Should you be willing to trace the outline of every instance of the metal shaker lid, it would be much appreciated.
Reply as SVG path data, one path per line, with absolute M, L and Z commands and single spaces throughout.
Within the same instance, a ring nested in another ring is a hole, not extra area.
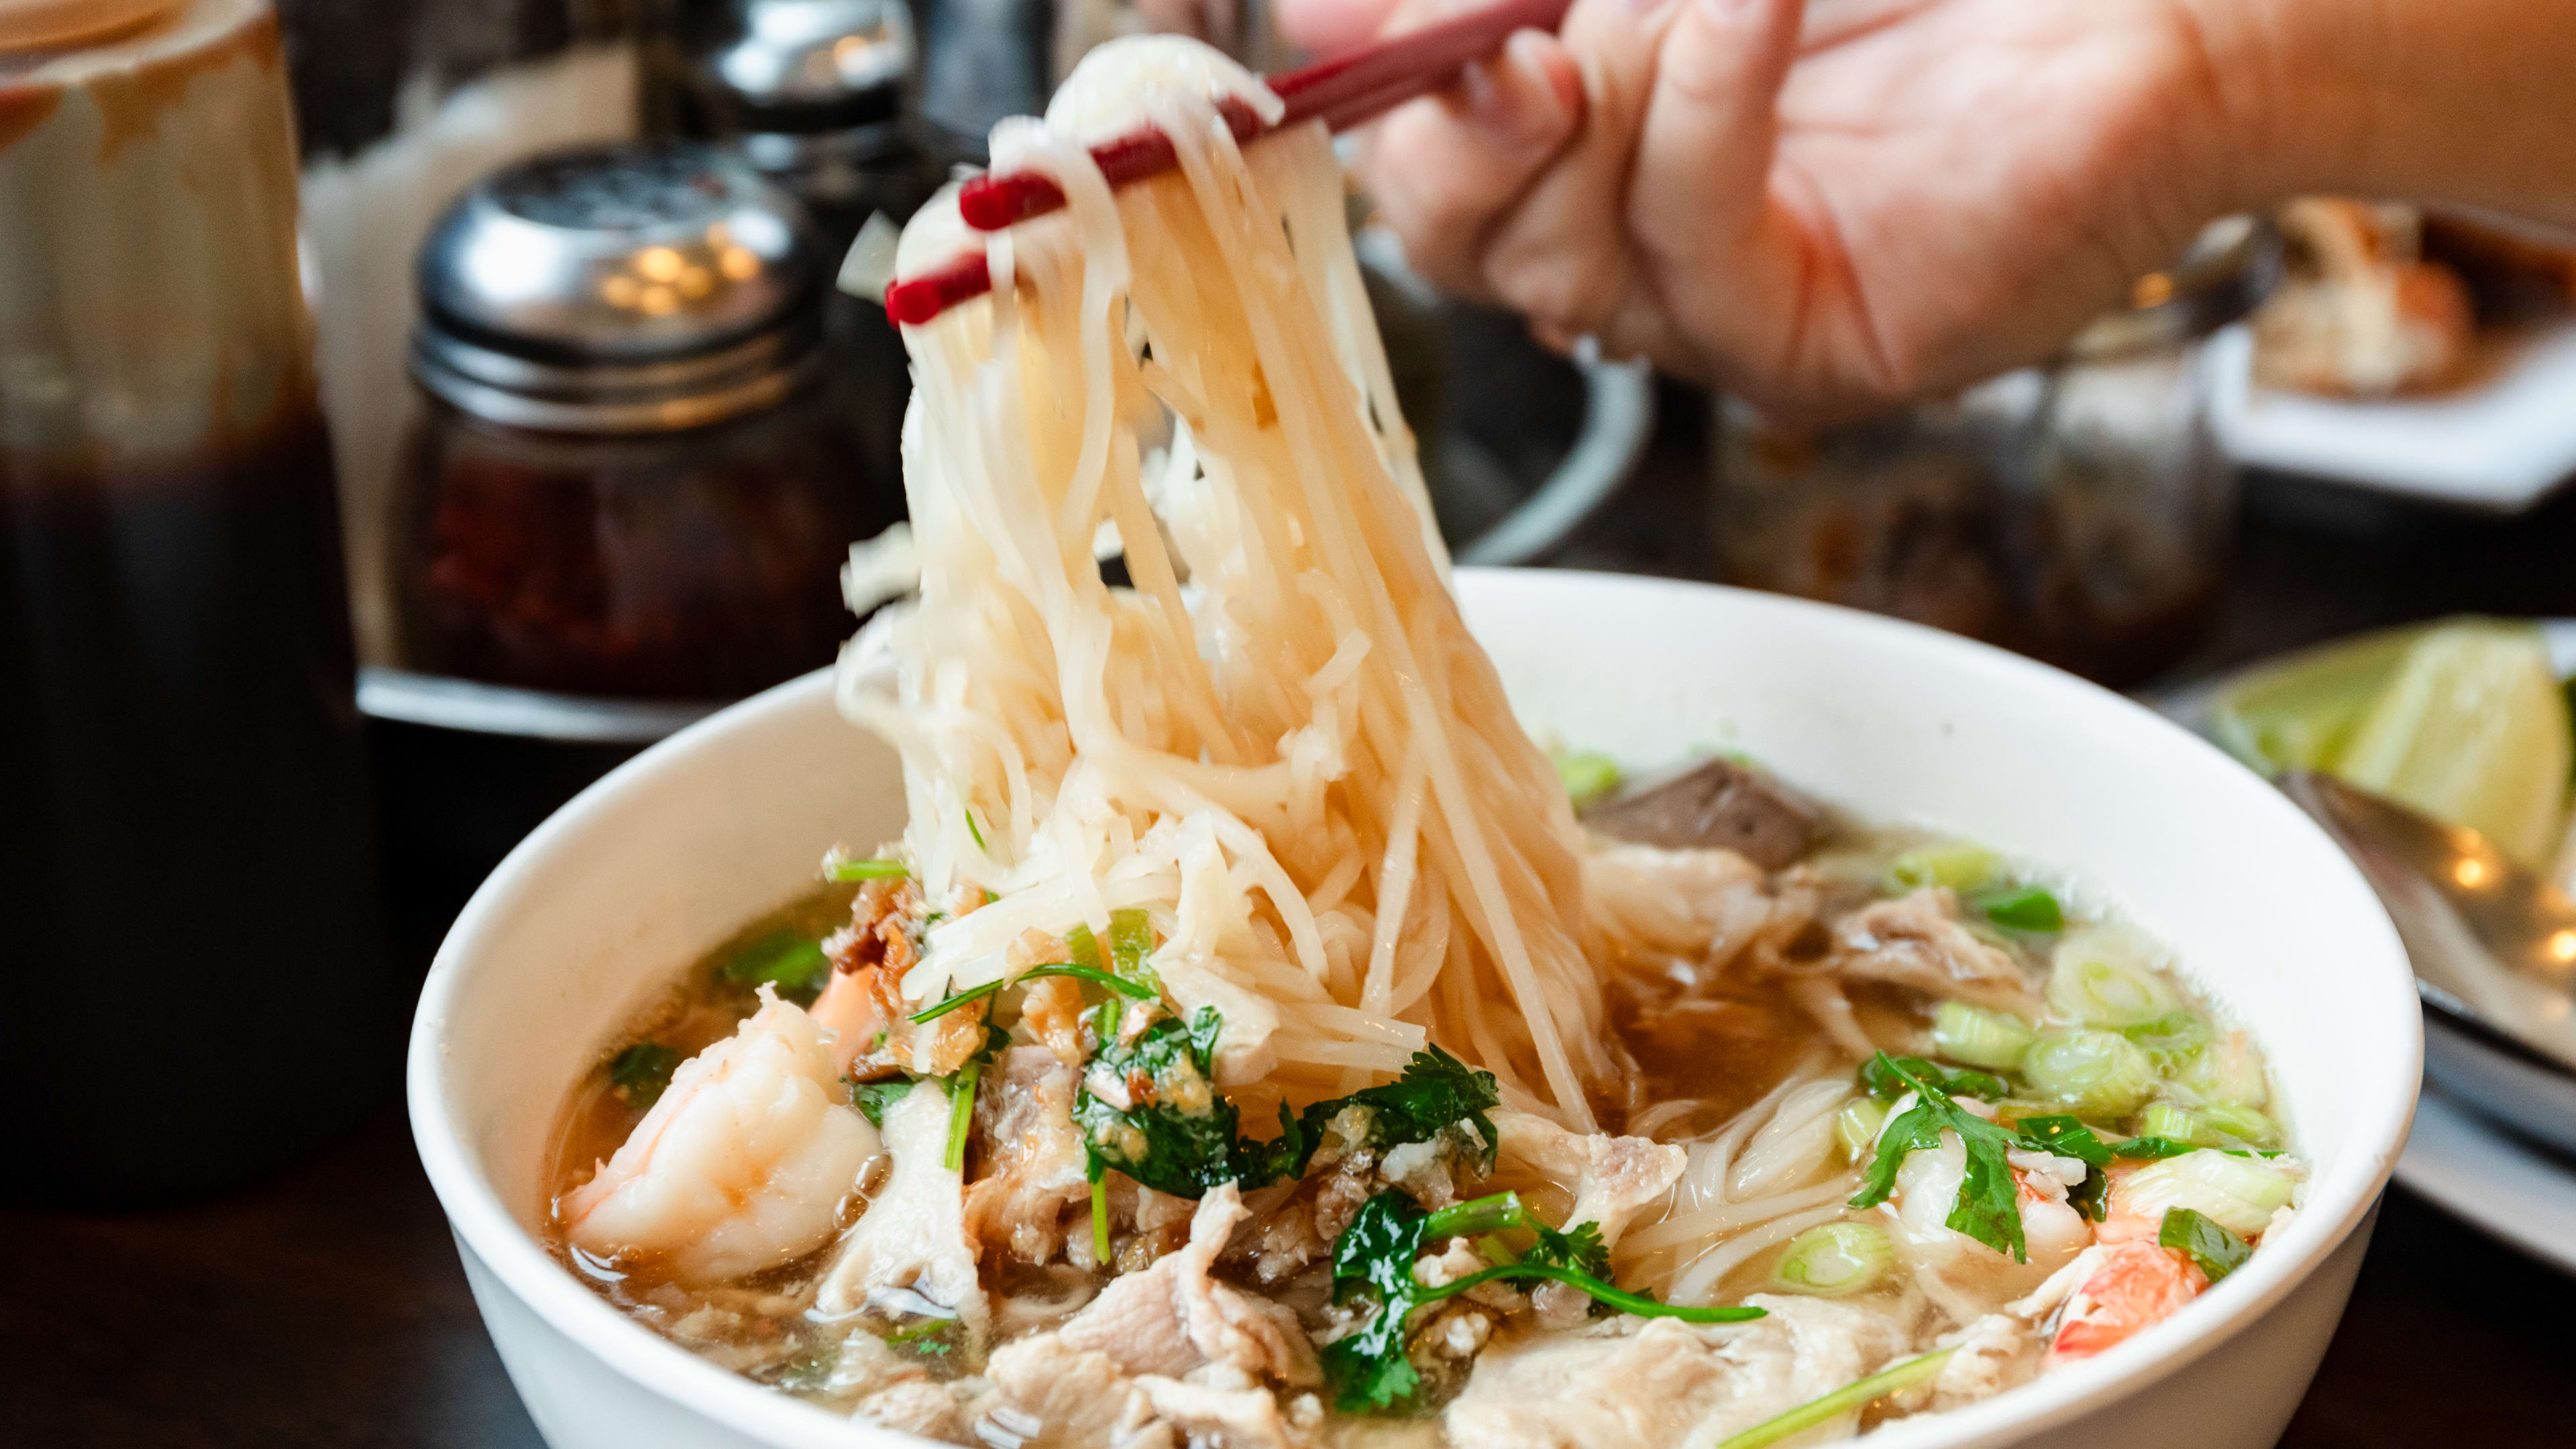
M 764 405 L 792 386 L 794 367 L 812 351 L 824 268 L 799 205 L 740 161 L 712 147 L 661 141 L 561 152 L 527 161 L 488 178 L 461 197 L 430 232 L 418 263 L 421 320 L 413 351 L 413 372 L 434 392 L 476 415 L 524 426 L 586 431 L 622 431 L 696 426 Z
M 915 36 L 906 0 L 734 0 L 730 5 L 706 9 L 685 39 L 692 85 L 708 112 L 712 130 L 725 135 L 807 137 L 863 132 L 890 145 L 899 137 L 905 87 L 915 61 Z

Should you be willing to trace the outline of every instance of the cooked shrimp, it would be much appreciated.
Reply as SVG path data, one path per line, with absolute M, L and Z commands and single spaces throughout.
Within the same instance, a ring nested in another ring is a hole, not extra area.
M 674 1278 L 703 1283 L 730 1280 L 793 1260 L 829 1240 L 864 1165 L 880 1150 L 878 1133 L 849 1103 L 820 1028 L 805 1012 L 762 988 L 763 1006 L 736 1031 L 678 1068 L 669 1087 L 610 1160 L 586 1184 L 561 1197 L 556 1207 L 573 1245 L 602 1257 L 635 1251 L 665 1255 Z
M 2129 1241 L 2109 1248 L 2098 1266 L 2067 1303 L 2059 1333 L 2049 1352 L 2049 1366 L 2096 1355 L 2170 1315 L 2207 1288 L 2207 1276 L 2181 1252 L 2144 1241 Z

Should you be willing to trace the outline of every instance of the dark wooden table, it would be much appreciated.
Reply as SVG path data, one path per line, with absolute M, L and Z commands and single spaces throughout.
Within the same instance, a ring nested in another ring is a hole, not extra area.
M 414 1156 L 398 1097 L 399 1043 L 389 1043 L 381 1111 L 326 1155 L 253 1190 L 199 1206 L 113 1217 L 0 1212 L 0 1444 L 11 1446 L 437 1446 L 441 1449 L 533 1449 L 539 1441 L 475 1315 L 441 1215 Z M 2425 1449 L 2458 1434 L 2482 1447 L 2576 1442 L 2568 1364 L 2576 1359 L 2576 1282 L 2489 1240 L 2400 1189 L 2391 1192 L 2349 1313 L 2284 1444 Z M 2252 480 L 2218 626 L 2194 666 L 2208 668 L 2373 624 L 2460 610 L 2576 615 L 2576 496 L 2509 523 L 2376 504 L 2289 479 Z M 1567 561 L 1692 575 L 1706 569 L 1693 409 L 1676 393 L 1654 458 L 1635 492 L 1590 531 Z M 421 966 L 456 902 L 457 882 L 430 871 L 402 871 L 394 885 L 406 959 Z

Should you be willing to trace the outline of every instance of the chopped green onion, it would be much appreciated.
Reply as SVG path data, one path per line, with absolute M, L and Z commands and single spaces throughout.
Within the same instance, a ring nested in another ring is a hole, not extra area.
M 2269 1100 L 2268 1068 L 2262 1052 L 2244 1033 L 2236 1032 L 2214 1041 L 2185 1063 L 2176 1078 L 2178 1086 L 2201 1102 L 2226 1105 L 2252 1110 L 2264 1108 Z
M 2091 1027 L 2121 1029 L 2146 1025 L 2170 1015 L 2181 1006 L 2178 996 L 2156 968 L 2156 948 L 2139 932 L 2117 925 L 2094 925 L 2070 934 L 2056 948 L 2046 990 L 2048 1004 L 2060 1015 Z
M 2159 1081 L 2145 1052 L 2115 1032 L 2089 1030 L 2056 1030 L 2040 1035 L 2023 1055 L 2022 1072 L 2034 1090 L 2047 1100 L 2080 1116 L 2104 1119 L 2124 1117 L 2144 1103 L 2155 1091 Z
M 1617 763 L 1604 754 L 1588 751 L 1556 753 L 1553 760 L 1556 770 L 1574 808 L 1579 811 L 1617 792 L 1623 783 L 1623 775 Z
M 832 967 L 819 941 L 783 928 L 761 938 L 731 958 L 723 968 L 723 974 L 738 985 L 754 989 L 765 984 L 775 987 L 781 996 L 804 1004 L 818 994 Z
M 1101 951 L 1096 938 L 1086 923 L 1077 923 L 1066 931 L 1064 937 L 1068 953 L 1074 963 L 1095 970 L 1107 970 L 1108 960 Z
M 1846 1103 L 1835 1118 L 1836 1141 L 1848 1158 L 1857 1164 L 1869 1156 L 1888 1114 L 1888 1106 L 1870 1096 L 1860 1096 Z
M 2160 1216 L 2171 1207 L 2188 1207 L 2240 1235 L 2253 1236 L 2265 1230 L 2276 1210 L 2291 1203 L 2301 1175 L 2291 1164 L 2219 1150 L 2203 1149 L 2153 1162 L 2128 1175 L 2121 1190 L 2124 1210 L 2139 1216 Z
M 2058 901 L 2050 891 L 2036 887 L 2025 887 L 1982 897 L 1977 902 L 1977 908 L 1991 921 L 2008 929 L 2034 933 L 2054 933 L 2064 928 L 2064 917 Z
M 2161 1246 L 2182 1251 L 2199 1266 L 2212 1285 L 2223 1279 L 2250 1258 L 2252 1250 L 2245 1240 L 2223 1225 L 2188 1207 L 2173 1207 L 2165 1210 L 2157 1239 Z
M 2215 1104 L 2194 1109 L 2162 1101 L 2147 1107 L 2139 1124 L 2141 1136 L 2174 1140 L 2205 1148 L 2268 1147 L 2278 1141 L 2277 1127 L 2263 1113 Z
M 1995 883 L 2001 875 L 2001 862 L 1994 852 L 1972 842 L 1950 841 L 1906 851 L 1888 865 L 1884 884 L 1893 895 L 1931 886 L 1942 886 L 1964 893 L 1978 892 Z
M 636 1109 L 649 1109 L 666 1089 L 683 1056 L 677 1049 L 649 1041 L 635 1043 L 618 1052 L 609 1065 L 609 1080 L 616 1095 Z
M 968 1062 L 957 1075 L 952 1086 L 951 1119 L 944 1161 L 946 1170 L 961 1172 L 983 1063 L 979 1058 Z
M 2146 1051 L 2158 1070 L 2169 1075 L 2183 1068 L 2211 1043 L 2209 1023 L 2196 1012 L 2185 1008 L 2145 1024 L 2122 1029 L 2123 1034 Z
M 1145 963 L 1155 947 L 1149 913 L 1142 909 L 1131 908 L 1112 911 L 1110 917 L 1109 943 L 1112 968 L 1120 975 L 1151 982 L 1155 979 Z
M 978 850 L 989 854 L 989 849 L 979 828 L 971 806 L 963 808 L 965 823 Z
M 1999 1070 L 2014 1070 L 2037 1035 L 2030 1024 L 2018 1017 L 1956 1001 L 1944 1001 L 1937 1007 L 1933 1027 L 1933 1040 L 1940 1055 L 1974 1066 Z
M 1868 1288 L 1883 1278 L 1894 1262 L 1893 1246 L 1883 1228 L 1860 1222 L 1833 1222 L 1809 1229 L 1793 1239 L 1773 1272 L 1777 1285 L 1789 1291 L 1818 1296 L 1843 1296 Z
M 842 860 L 833 866 L 832 877 L 837 882 L 856 882 L 909 876 L 909 870 L 901 861 L 887 858 Z
M 1110 1238 L 1105 1171 L 1095 1162 L 1090 1174 L 1090 1196 L 1092 1220 L 1092 1232 L 1096 1266 L 1106 1269 L 1110 1266 L 1111 1242 Z
M 1956 1350 L 1946 1349 L 1905 1361 L 1718 1442 L 1712 1449 L 1761 1449 L 1862 1408 L 1886 1396 L 1931 1379 Z

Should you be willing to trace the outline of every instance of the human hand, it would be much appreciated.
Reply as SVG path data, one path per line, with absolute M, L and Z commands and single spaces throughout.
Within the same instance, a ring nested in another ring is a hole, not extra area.
M 1778 415 L 1834 415 L 1961 384 L 2043 355 L 2181 248 L 2201 223 L 2254 190 L 2255 148 L 2232 112 L 2237 98 L 2187 0 L 2088 0 L 2079 6 L 2011 0 L 1617 0 L 1578 0 L 1558 37 L 1525 31 L 1450 93 L 1391 112 L 1362 144 L 1362 177 L 1417 268 L 1440 286 L 1523 310 L 1541 337 L 1560 346 L 1588 333 L 1614 355 L 1645 354 L 1670 371 L 1728 387 Z M 1418 24 L 1451 6 L 1438 0 L 1283 0 L 1281 20 L 1292 39 L 1324 53 Z

